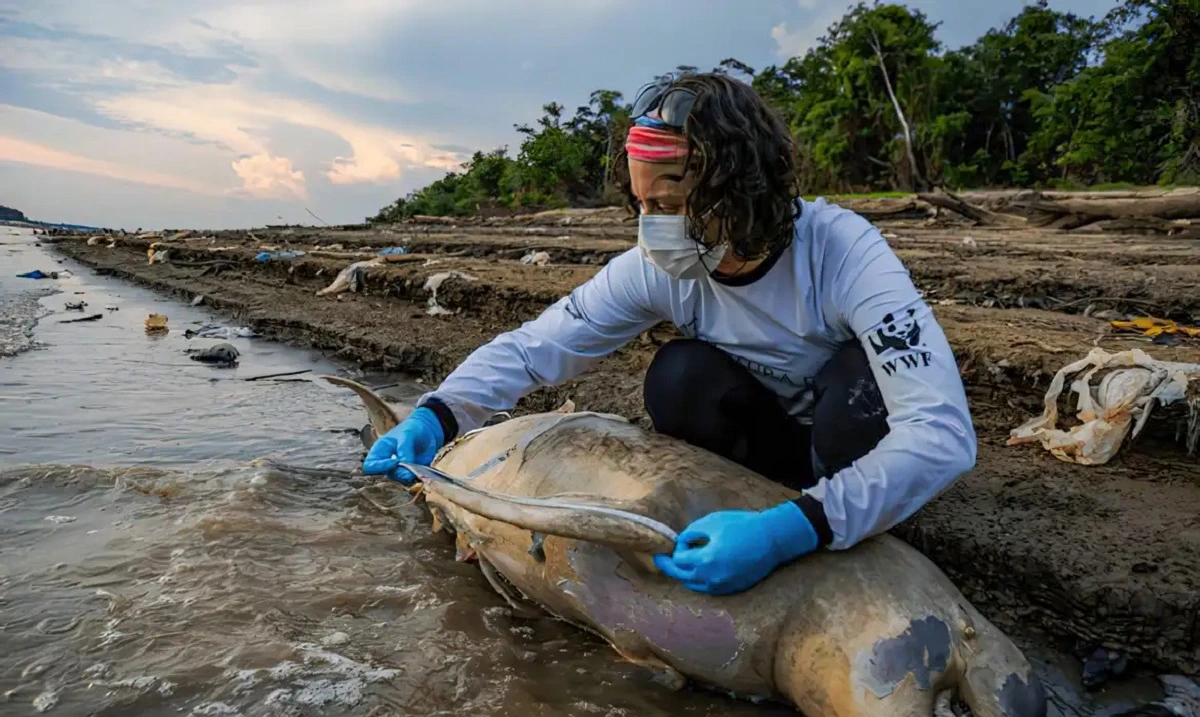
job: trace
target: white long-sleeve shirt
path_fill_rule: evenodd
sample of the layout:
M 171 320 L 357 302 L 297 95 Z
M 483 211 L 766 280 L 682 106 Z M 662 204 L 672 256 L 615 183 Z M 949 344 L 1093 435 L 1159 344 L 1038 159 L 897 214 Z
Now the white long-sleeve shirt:
M 526 394 L 539 387 L 559 384 L 594 366 L 603 357 L 661 321 L 671 321 L 686 336 L 706 341 L 727 352 L 775 393 L 787 410 L 801 422 L 811 422 L 814 377 L 841 344 L 855 339 L 862 343 L 888 412 L 889 433 L 867 455 L 804 492 L 821 503 L 832 534 L 831 549 L 843 549 L 901 523 L 975 465 L 976 439 L 957 365 L 945 335 L 897 257 L 876 228 L 856 213 L 821 200 L 803 201 L 794 241 L 764 275 L 749 284 L 734 286 L 709 278 L 678 281 L 656 268 L 636 247 L 614 258 L 592 278 L 532 320 L 477 349 L 419 404 L 435 398 L 449 408 L 462 432 L 478 427 L 496 412 L 510 409 Z M 797 461 L 809 460 L 808 452 L 798 452 Z

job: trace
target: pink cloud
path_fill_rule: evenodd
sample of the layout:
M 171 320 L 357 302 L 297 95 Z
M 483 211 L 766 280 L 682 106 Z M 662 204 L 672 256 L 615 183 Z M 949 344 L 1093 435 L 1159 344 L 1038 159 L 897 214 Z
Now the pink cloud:
M 207 195 L 224 195 L 224 190 L 188 178 L 81 156 L 57 150 L 40 144 L 8 137 L 0 136 L 0 161 L 5 161 L 49 167 L 69 171 L 90 174 L 149 185 L 175 188 Z
M 275 157 L 265 152 L 233 161 L 231 165 L 234 171 L 243 183 L 242 190 L 254 198 L 265 199 L 308 199 L 308 194 L 303 171 L 293 169 L 292 161 L 285 157 Z
M 190 85 L 185 87 L 137 91 L 99 100 L 96 105 L 99 111 L 109 117 L 133 125 L 184 134 L 225 147 L 243 155 L 267 155 L 271 128 L 278 124 L 291 124 L 329 132 L 345 140 L 351 147 L 351 156 L 330 158 L 326 177 L 334 185 L 396 182 L 408 167 L 457 168 L 463 159 L 454 154 L 435 149 L 429 141 L 397 132 L 389 128 L 358 123 L 322 106 L 253 90 L 240 83 L 225 85 Z

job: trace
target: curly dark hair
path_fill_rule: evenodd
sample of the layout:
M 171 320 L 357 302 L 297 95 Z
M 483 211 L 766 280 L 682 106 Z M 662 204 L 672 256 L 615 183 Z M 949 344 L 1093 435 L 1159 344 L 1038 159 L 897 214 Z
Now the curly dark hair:
M 695 179 L 686 201 L 686 213 L 695 235 L 728 242 L 735 255 L 748 261 L 765 257 L 788 245 L 794 237 L 794 224 L 801 211 L 797 195 L 795 142 L 782 116 L 748 84 L 720 73 L 690 73 L 679 76 L 672 85 L 696 92 L 696 100 L 683 126 L 690 150 L 684 173 Z M 633 196 L 625 177 L 619 177 L 625 195 Z M 715 227 L 715 234 L 709 234 L 710 225 Z

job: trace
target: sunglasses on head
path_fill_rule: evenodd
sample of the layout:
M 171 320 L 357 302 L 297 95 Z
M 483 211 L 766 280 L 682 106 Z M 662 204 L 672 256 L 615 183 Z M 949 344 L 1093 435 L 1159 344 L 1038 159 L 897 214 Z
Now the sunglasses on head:
M 664 75 L 655 82 L 645 85 L 639 92 L 634 101 L 632 112 L 632 119 L 640 124 L 670 128 L 682 132 L 687 118 L 696 100 L 696 94 L 690 90 L 672 86 L 676 79 L 670 75 Z M 657 109 L 657 118 L 648 116 Z

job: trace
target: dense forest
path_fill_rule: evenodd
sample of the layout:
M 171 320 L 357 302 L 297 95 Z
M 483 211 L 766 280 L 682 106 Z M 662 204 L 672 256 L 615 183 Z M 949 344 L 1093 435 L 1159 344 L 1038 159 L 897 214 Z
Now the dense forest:
M 969 46 L 949 51 L 936 39 L 937 26 L 922 13 L 898 4 L 861 4 L 851 9 L 803 56 L 758 71 L 731 57 L 713 69 L 747 80 L 783 113 L 797 140 L 801 193 L 993 187 L 1071 187 L 1113 184 L 1200 184 L 1200 8 L 1200 0 L 1122 0 L 1101 19 L 1057 12 L 1040 0 Z M 610 160 L 629 125 L 630 102 L 617 91 L 598 90 L 569 117 L 561 103 L 546 104 L 536 124 L 516 126 L 522 138 L 515 157 L 505 147 L 476 154 L 458 170 L 382 209 L 373 221 L 392 221 L 412 215 L 459 215 L 568 206 L 597 206 L 622 200 L 611 179 L 621 168 Z M 699 71 L 694 67 L 678 67 L 677 72 Z

